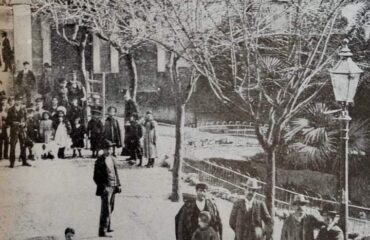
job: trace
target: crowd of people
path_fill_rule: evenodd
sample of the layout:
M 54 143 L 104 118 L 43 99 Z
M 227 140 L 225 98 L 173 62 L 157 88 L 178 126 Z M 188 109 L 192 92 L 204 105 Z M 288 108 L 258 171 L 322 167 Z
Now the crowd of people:
M 100 102 L 100 95 L 92 95 L 92 101 L 88 105 L 86 90 L 82 83 L 77 80 L 77 71 L 72 71 L 69 78 L 60 78 L 55 82 L 52 77 L 50 64 L 45 64 L 38 93 L 35 93 L 36 78 L 30 67 L 29 62 L 25 61 L 22 69 L 17 75 L 15 82 L 15 97 L 7 96 L 0 80 L 0 97 L 1 101 L 0 112 L 1 119 L 0 150 L 0 159 L 10 159 L 10 168 L 14 168 L 16 157 L 16 146 L 19 145 L 20 153 L 19 158 L 23 166 L 32 166 L 27 160 L 43 159 L 66 158 L 66 151 L 71 149 L 71 158 L 83 157 L 82 149 L 87 148 L 91 150 L 93 158 L 99 157 L 99 151 L 103 151 L 101 143 L 108 139 L 112 144 L 112 156 L 117 156 L 116 149 L 123 147 L 121 155 L 130 156 L 127 160 L 131 166 L 138 162 L 137 166 L 142 166 L 143 156 L 148 159 L 147 167 L 153 167 L 154 160 L 157 156 L 156 143 L 156 122 L 151 111 L 147 112 L 144 119 L 139 119 L 138 109 L 135 102 L 126 93 L 125 104 L 124 138 L 121 137 L 123 130 L 117 118 L 117 108 L 113 106 L 108 107 L 107 113 L 102 113 L 103 107 Z M 103 119 L 104 114 L 108 116 Z
M 222 240 L 223 227 L 217 205 L 211 198 L 207 197 L 208 186 L 204 183 L 200 183 L 195 186 L 196 196 L 184 199 L 184 204 L 179 211 L 175 218 L 176 240 Z M 307 204 L 310 202 L 302 195 L 296 195 L 292 203 L 294 211 L 284 222 L 280 238 L 282 240 L 344 240 L 343 232 L 338 225 L 339 215 L 334 205 L 328 204 L 324 205 L 320 217 L 312 214 L 307 211 Z M 271 231 L 269 228 L 272 218 L 264 202 L 257 199 L 256 196 L 257 192 L 261 187 L 256 179 L 250 178 L 245 185 L 245 194 L 241 199 L 235 202 L 231 211 L 229 219 L 229 225 L 235 234 L 235 240 L 259 240 L 270 239 Z

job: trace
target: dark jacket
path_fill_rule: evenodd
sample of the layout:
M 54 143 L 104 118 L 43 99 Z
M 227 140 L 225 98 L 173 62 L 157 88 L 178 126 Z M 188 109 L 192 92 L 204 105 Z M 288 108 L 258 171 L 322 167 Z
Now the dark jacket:
M 116 165 L 114 159 L 112 159 L 114 164 L 114 169 L 108 169 L 108 167 L 105 162 L 105 158 L 107 158 L 103 155 L 98 157 L 95 163 L 93 179 L 97 186 L 96 195 L 100 196 L 104 193 L 105 187 L 114 185 L 118 187 L 119 186 L 121 186 L 119 177 Z M 115 184 L 112 184 L 109 180 L 110 178 L 109 173 L 114 173 L 116 178 Z
M 240 199 L 234 203 L 231 213 L 230 217 L 229 222 L 230 227 L 234 230 L 235 234 L 235 240 L 244 240 L 243 236 L 246 230 L 246 227 L 249 227 L 249 229 L 253 229 L 257 227 L 263 228 L 265 224 L 271 223 L 271 217 L 264 202 L 256 200 L 253 201 L 251 211 L 252 211 L 251 216 L 251 222 L 247 223 L 245 222 L 246 214 L 247 213 L 245 203 L 245 199 Z
M 343 232 L 340 228 L 339 226 L 335 225 L 329 230 L 326 229 L 328 228 L 324 228 L 320 230 L 318 235 L 316 239 L 317 240 L 344 240 L 344 237 Z
M 22 108 L 18 111 L 17 112 L 14 105 L 13 107 L 9 108 L 8 112 L 8 116 L 6 120 L 7 125 L 10 126 L 10 135 L 13 136 L 16 134 L 18 134 L 21 129 L 25 127 L 20 127 L 20 123 L 26 123 L 26 113 L 25 109 Z
M 175 218 L 175 222 L 176 238 L 178 240 L 191 240 L 194 233 L 198 227 L 198 218 L 201 211 L 197 207 L 195 198 L 187 200 L 179 211 Z M 204 210 L 210 212 L 211 216 L 210 226 L 217 232 L 222 240 L 222 224 L 219 212 L 215 203 L 211 199 L 206 199 L 205 209 Z
M 16 84 L 19 86 L 27 87 L 31 88 L 31 89 L 35 87 L 36 81 L 34 73 L 30 70 L 26 73 L 27 75 L 25 77 L 25 82 L 23 82 L 24 70 L 21 70 L 18 74 L 16 80 Z
M 194 233 L 191 240 L 219 240 L 219 236 L 218 235 L 212 227 L 208 227 L 207 229 L 202 229 L 198 228 Z
M 9 39 L 8 38 L 4 38 L 2 42 L 2 52 L 3 58 L 10 58 L 12 55 L 12 51 Z
M 74 126 L 74 122 L 77 117 L 80 117 L 82 124 L 84 121 L 84 117 L 83 108 L 82 108 L 78 106 L 73 106 L 71 105 L 68 109 L 67 113 L 67 117 L 69 120 L 72 126 Z
M 104 128 L 104 127 L 101 121 L 93 118 L 89 120 L 87 127 L 87 134 L 90 140 L 91 146 L 91 150 L 94 151 L 98 150 L 100 148 L 99 145 L 100 144 Z
M 118 120 L 114 118 L 110 117 L 108 117 L 105 122 L 104 127 L 104 139 L 106 139 L 110 141 L 115 144 L 116 147 L 122 147 L 121 132 Z
M 314 230 L 319 229 L 326 224 L 313 215 L 307 214 L 303 217 L 301 222 L 298 222 L 293 215 L 290 215 L 284 222 L 281 234 L 281 236 L 280 240 L 293 240 L 298 238 L 296 237 L 298 237 L 303 240 L 314 240 Z

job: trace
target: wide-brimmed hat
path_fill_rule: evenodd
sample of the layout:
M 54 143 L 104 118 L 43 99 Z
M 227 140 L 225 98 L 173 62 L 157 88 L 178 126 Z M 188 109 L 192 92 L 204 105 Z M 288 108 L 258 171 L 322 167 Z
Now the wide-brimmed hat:
M 295 205 L 303 205 L 301 204 L 305 205 L 309 203 L 309 200 L 302 194 L 297 194 L 296 196 L 295 194 L 292 204 Z
M 14 100 L 15 98 L 15 101 L 22 101 L 23 100 L 23 96 L 22 95 L 19 95 L 15 96 Z
M 5 100 L 7 100 L 9 98 L 5 95 L 0 95 L 0 101 Z
M 63 112 L 65 116 L 67 111 L 67 110 L 64 106 L 60 106 L 58 107 L 57 108 L 57 112 Z
M 47 61 L 45 64 L 44 62 L 44 67 L 49 68 L 51 68 L 51 66 Z
M 321 214 L 325 214 L 326 212 L 326 214 L 337 215 L 338 213 L 338 212 L 335 205 L 330 203 L 326 203 L 323 207 L 321 211 L 320 212 Z
M 242 186 L 244 186 L 246 188 L 256 190 L 261 189 L 261 187 L 258 183 L 257 179 L 253 178 L 249 178 L 246 183 L 243 183 Z
M 101 111 L 97 110 L 91 110 L 91 114 L 94 115 L 100 115 L 103 113 Z

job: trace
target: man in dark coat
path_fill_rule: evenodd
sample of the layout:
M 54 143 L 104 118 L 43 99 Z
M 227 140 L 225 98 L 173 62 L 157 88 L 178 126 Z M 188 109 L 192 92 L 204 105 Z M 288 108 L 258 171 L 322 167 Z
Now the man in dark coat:
M 262 240 L 266 234 L 265 232 L 264 225 L 271 223 L 271 217 L 264 202 L 255 199 L 256 195 L 256 191 L 261 188 L 258 184 L 257 179 L 250 178 L 245 185 L 246 188 L 245 193 L 245 197 L 235 202 L 229 220 L 229 224 L 235 233 L 235 240 Z
M 97 186 L 96 195 L 101 197 L 101 208 L 99 230 L 99 237 L 112 237 L 106 234 L 112 232 L 111 225 L 111 215 L 113 211 L 114 207 L 115 194 L 121 192 L 121 186 L 119 177 L 116 165 L 115 160 L 110 154 L 110 150 L 113 144 L 108 140 L 104 140 L 102 143 L 102 147 L 104 150 L 104 154 L 98 157 L 95 163 L 93 179 Z
M 14 106 L 11 107 L 8 112 L 8 116 L 6 121 L 8 126 L 10 126 L 10 168 L 14 168 L 15 158 L 16 145 L 19 140 L 20 147 L 20 157 L 22 161 L 22 166 L 32 166 L 27 162 L 25 140 L 26 136 L 26 112 L 24 108 L 22 108 L 22 96 L 17 96 Z
M 68 109 L 67 113 L 67 117 L 70 122 L 72 127 L 74 128 L 76 118 L 80 118 L 81 119 L 81 123 L 84 123 L 84 119 L 83 108 L 78 105 L 78 100 L 77 98 L 73 98 L 75 99 L 71 100 L 71 104 L 69 108 Z
M 206 198 L 206 194 L 208 189 L 207 185 L 203 183 L 196 184 L 196 197 L 194 198 L 184 199 L 185 203 L 181 208 L 175 218 L 176 240 L 191 240 L 194 233 L 198 227 L 198 222 L 199 214 L 203 211 L 209 212 L 211 216 L 211 220 L 209 224 L 216 232 L 221 240 L 222 240 L 222 224 L 219 212 L 217 207 L 215 203 L 210 199 Z
M 115 117 L 117 110 L 115 107 L 110 106 L 108 109 L 108 116 L 106 120 L 105 119 L 104 130 L 104 135 L 103 133 L 104 138 L 110 141 L 114 144 L 113 149 L 113 156 L 116 157 L 115 149 L 121 147 L 122 145 L 121 131 L 120 126 L 118 121 Z
M 12 68 L 11 64 L 12 58 L 12 51 L 9 39 L 7 38 L 7 34 L 8 33 L 4 32 L 2 34 L 2 54 L 4 62 L 5 67 L 4 68 L 3 72 L 7 72 L 9 69 L 11 72 Z
M 321 229 L 316 239 L 317 240 L 344 240 L 344 236 L 343 232 L 339 226 L 337 225 L 339 218 L 339 216 L 335 208 L 332 204 L 325 204 L 323 208 L 322 213 L 326 226 L 326 227 Z
M 27 102 L 27 105 L 30 105 L 32 101 L 31 97 L 33 97 L 31 95 L 36 83 L 35 75 L 34 74 L 29 68 L 30 63 L 26 61 L 23 63 L 24 69 L 19 72 L 16 79 L 16 83 L 18 88 L 19 94 L 25 94 Z
M 89 121 L 87 127 L 87 134 L 90 141 L 90 148 L 92 152 L 92 157 L 97 157 L 98 155 L 98 151 L 100 148 L 101 139 L 103 132 L 104 128 L 103 124 L 100 119 L 101 117 L 101 112 L 97 111 L 92 111 L 92 117 Z
M 131 117 L 129 125 L 125 134 L 125 145 L 129 152 L 130 156 L 129 160 L 131 165 L 135 163 L 138 158 L 139 162 L 137 166 L 142 166 L 143 151 L 142 148 L 140 141 L 143 136 L 143 131 L 142 127 L 138 122 L 138 117 L 137 113 L 134 113 Z
M 303 240 L 314 240 L 314 231 L 322 228 L 325 224 L 319 217 L 312 214 L 307 213 L 306 206 L 309 202 L 302 194 L 297 194 L 294 198 L 292 205 L 295 210 L 284 222 L 281 234 L 280 240 L 294 240 L 298 239 Z

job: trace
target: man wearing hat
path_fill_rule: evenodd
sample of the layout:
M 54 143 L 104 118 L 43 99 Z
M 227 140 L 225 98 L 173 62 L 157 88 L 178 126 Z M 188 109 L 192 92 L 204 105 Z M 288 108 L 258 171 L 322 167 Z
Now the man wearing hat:
M 25 94 L 27 103 L 28 106 L 31 102 L 32 92 L 34 89 L 36 82 L 35 76 L 34 74 L 29 68 L 30 65 L 28 61 L 24 61 L 23 64 L 24 69 L 19 72 L 16 79 L 16 84 L 18 88 L 18 93 L 21 94 Z
M 93 179 L 97 186 L 96 195 L 101 197 L 101 208 L 99 230 L 99 237 L 112 237 L 106 233 L 113 232 L 111 226 L 111 214 L 114 208 L 114 204 L 115 194 L 121 192 L 121 186 L 119 177 L 116 165 L 115 160 L 111 155 L 111 148 L 113 144 L 108 140 L 103 140 L 102 144 L 101 144 L 104 151 L 104 154 L 98 157 L 95 163 Z
M 196 192 L 196 197 L 194 198 L 184 199 L 184 204 L 179 211 L 175 218 L 176 236 L 176 240 L 191 240 L 194 233 L 198 227 L 198 219 L 202 211 L 206 211 L 210 213 L 211 217 L 209 224 L 216 232 L 219 236 L 220 239 L 222 239 L 222 224 L 219 212 L 217 207 L 215 203 L 211 199 L 207 198 L 207 194 L 208 186 L 204 183 L 199 183 L 195 186 Z
M 21 96 L 17 96 L 15 100 L 15 104 L 8 110 L 7 124 L 10 128 L 10 168 L 14 168 L 15 158 L 16 145 L 19 140 L 20 148 L 20 157 L 23 166 L 32 166 L 27 162 L 26 153 L 25 138 L 24 129 L 26 126 L 26 113 L 24 108 L 22 108 L 22 103 L 23 99 Z
M 294 211 L 284 222 L 281 234 L 281 240 L 314 240 L 314 230 L 319 229 L 325 225 L 324 222 L 317 217 L 311 214 L 308 214 L 306 210 L 306 206 L 309 202 L 302 193 L 294 196 L 293 204 Z
M 342 240 L 344 239 L 344 235 L 342 230 L 341 229 L 338 225 L 339 215 L 334 205 L 330 204 L 325 204 L 321 212 L 322 215 L 326 226 L 320 230 L 318 235 L 316 239 L 319 240 Z
M 230 226 L 235 233 L 235 240 L 260 240 L 264 239 L 266 233 L 265 232 L 264 226 L 271 223 L 271 217 L 265 204 L 265 203 L 256 199 L 256 191 L 261 189 L 256 179 L 250 177 L 245 185 L 245 196 L 241 199 L 235 202 L 232 209 L 229 221 Z

